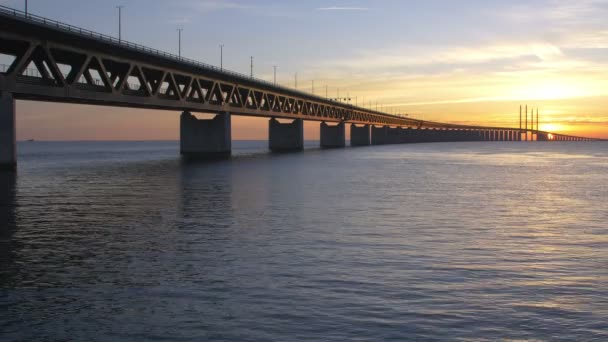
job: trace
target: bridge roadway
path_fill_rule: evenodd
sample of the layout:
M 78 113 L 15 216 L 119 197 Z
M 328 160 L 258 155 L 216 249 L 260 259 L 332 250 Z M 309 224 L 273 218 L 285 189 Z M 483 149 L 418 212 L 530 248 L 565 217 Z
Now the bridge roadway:
M 351 105 L 292 89 L 129 42 L 9 8 L 0 5 L 0 56 L 9 62 L 0 71 L 0 168 L 14 170 L 16 165 L 15 99 L 170 110 L 182 111 L 180 122 L 181 153 L 187 157 L 203 158 L 227 156 L 231 150 L 231 115 L 269 117 L 269 148 L 273 151 L 290 151 L 303 149 L 303 120 L 321 121 L 321 147 L 344 147 L 346 143 L 345 126 L 351 124 L 351 146 L 399 143 L 468 141 L 522 141 L 522 135 L 531 136 L 533 140 L 556 140 L 579 141 L 590 139 L 515 128 L 470 126 L 411 119 Z M 217 114 L 214 119 L 206 120 L 197 119 L 192 112 Z M 276 119 L 291 119 L 287 124 Z

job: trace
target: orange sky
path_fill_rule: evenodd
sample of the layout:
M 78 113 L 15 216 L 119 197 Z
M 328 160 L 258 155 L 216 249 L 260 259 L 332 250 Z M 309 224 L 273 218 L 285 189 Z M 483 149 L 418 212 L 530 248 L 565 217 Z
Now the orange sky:
M 81 105 L 69 105 L 43 102 L 17 101 L 17 136 L 19 140 L 33 139 L 40 140 L 177 140 L 179 136 L 179 112 Z M 603 138 L 608 138 L 608 120 L 601 112 L 608 107 L 608 97 L 598 97 L 563 100 L 536 101 L 540 108 L 540 129 L 564 134 Z M 467 124 L 512 127 L 517 127 L 519 123 L 518 102 L 483 102 L 408 105 L 410 116 L 422 119 Z M 233 139 L 242 140 L 263 140 L 268 138 L 268 119 L 236 116 L 232 119 Z M 319 136 L 319 122 L 305 121 L 305 139 L 316 140 Z

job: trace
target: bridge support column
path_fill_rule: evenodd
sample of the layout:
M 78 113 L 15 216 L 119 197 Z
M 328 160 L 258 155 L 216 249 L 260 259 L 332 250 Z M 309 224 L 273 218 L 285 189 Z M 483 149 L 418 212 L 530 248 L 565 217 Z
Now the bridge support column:
M 180 151 L 183 156 L 190 159 L 209 159 L 226 158 L 230 156 L 231 152 L 231 117 L 229 113 L 219 113 L 212 119 L 198 119 L 189 112 L 183 112 L 180 119 Z
M 380 145 L 387 144 L 388 126 L 384 126 L 378 127 L 372 126 L 371 129 L 371 141 L 372 145 Z
M 11 93 L 3 92 L 0 95 L 0 171 L 16 171 L 16 131 L 15 108 L 15 101 Z
M 351 124 L 351 146 L 366 146 L 370 145 L 371 141 L 370 134 L 370 125 L 363 125 L 362 127 L 358 127 L 354 124 Z
M 321 132 L 321 148 L 341 148 L 345 147 L 346 143 L 345 128 L 345 123 L 341 122 L 335 126 L 330 126 L 323 121 L 320 126 Z
M 291 123 L 281 123 L 273 117 L 269 122 L 269 149 L 273 152 L 278 152 L 301 151 L 304 147 L 304 125 L 302 119 L 296 119 Z

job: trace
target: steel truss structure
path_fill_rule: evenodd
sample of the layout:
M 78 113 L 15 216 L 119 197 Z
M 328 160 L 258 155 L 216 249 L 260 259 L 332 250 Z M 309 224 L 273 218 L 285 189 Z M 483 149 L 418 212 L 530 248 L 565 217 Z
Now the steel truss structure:
M 401 127 L 446 129 L 521 131 L 515 128 L 468 126 L 419 120 L 392 115 L 332 100 L 295 90 L 184 58 L 48 19 L 0 6 L 0 55 L 9 61 L 0 71 L 0 92 L 7 92 L 17 99 L 185 111 L 214 113 L 227 112 L 238 115 L 307 120 Z

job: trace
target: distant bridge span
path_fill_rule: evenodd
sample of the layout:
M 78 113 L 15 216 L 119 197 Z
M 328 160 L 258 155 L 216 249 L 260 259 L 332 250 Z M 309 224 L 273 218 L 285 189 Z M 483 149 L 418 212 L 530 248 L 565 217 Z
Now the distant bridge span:
M 181 118 L 181 153 L 188 156 L 212 157 L 230 154 L 231 145 L 230 114 L 271 118 L 269 126 L 271 151 L 300 150 L 303 146 L 303 120 L 321 121 L 321 146 L 326 147 L 341 147 L 345 145 L 345 123 L 351 124 L 351 145 L 444 141 L 520 141 L 522 135 L 529 132 L 539 140 L 549 140 L 550 133 L 516 128 L 471 126 L 419 120 L 392 115 L 324 98 L 257 79 L 69 25 L 9 8 L 0 6 L 0 53 L 10 60 L 4 67 L 0 67 L 0 167 L 14 169 L 16 164 L 15 149 L 15 99 L 184 111 Z M 197 120 L 190 112 L 218 113 L 215 119 L 209 120 Z M 593 139 L 553 134 L 555 140 L 589 140 Z M 292 119 L 293 123 L 280 123 L 277 119 Z

